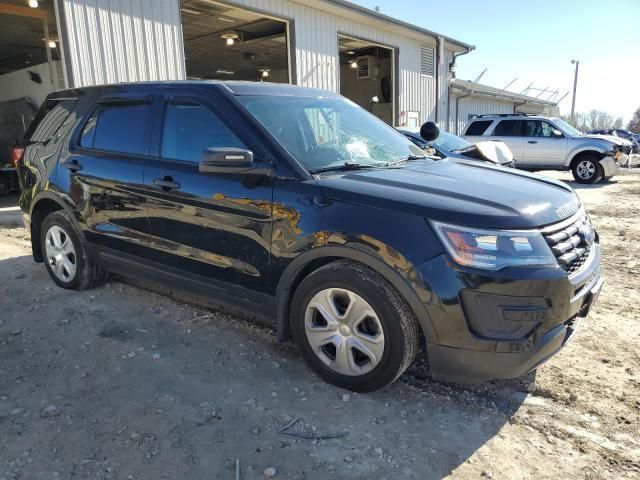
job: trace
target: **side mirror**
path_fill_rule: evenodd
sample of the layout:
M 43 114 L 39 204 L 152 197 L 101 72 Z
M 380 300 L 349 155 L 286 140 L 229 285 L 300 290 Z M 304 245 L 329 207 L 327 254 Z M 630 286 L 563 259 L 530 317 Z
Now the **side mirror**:
M 199 164 L 199 172 L 207 174 L 230 173 L 244 173 L 254 169 L 255 166 L 253 156 L 253 152 L 244 149 L 233 147 L 226 147 L 224 148 L 208 148 L 203 151 L 202 159 Z
M 554 129 L 551 132 L 551 137 L 554 138 L 564 138 L 564 135 L 560 130 Z
M 428 142 L 432 142 L 438 138 L 440 131 L 438 126 L 433 122 L 430 121 L 423 124 L 420 130 L 420 136 Z

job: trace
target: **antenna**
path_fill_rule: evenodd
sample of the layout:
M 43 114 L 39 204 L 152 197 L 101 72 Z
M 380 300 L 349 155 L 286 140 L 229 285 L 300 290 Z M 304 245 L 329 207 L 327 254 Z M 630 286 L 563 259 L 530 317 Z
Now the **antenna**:
M 534 83 L 535 82 L 532 82 L 519 94 L 524 95 L 530 90 Z
M 535 98 L 538 98 L 543 94 L 550 88 L 548 87 L 546 87 L 537 94 Z
M 485 68 L 476 78 L 472 83 L 477 83 L 487 71 L 488 69 L 489 68 Z
M 547 101 L 551 101 L 552 98 L 557 98 L 557 96 L 559 93 L 559 89 L 555 89 L 557 90 L 551 92 L 549 96 L 547 97 Z
M 517 80 L 517 77 L 515 78 L 511 81 L 504 87 L 499 91 L 504 91 Z

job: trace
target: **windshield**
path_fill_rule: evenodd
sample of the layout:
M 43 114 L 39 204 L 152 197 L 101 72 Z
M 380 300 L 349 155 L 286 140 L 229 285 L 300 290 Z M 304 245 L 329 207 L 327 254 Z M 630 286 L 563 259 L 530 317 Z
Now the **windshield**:
M 559 119 L 553 119 L 554 123 L 566 134 L 573 136 L 577 136 L 584 135 L 579 131 L 563 120 Z
M 385 123 L 348 100 L 339 98 L 319 98 L 276 96 L 238 96 L 238 100 L 278 141 L 294 157 L 309 171 L 348 164 L 355 164 L 365 166 L 384 166 L 392 162 L 417 156 L 424 156 L 424 152 L 399 133 Z
M 452 134 L 445 132 L 440 132 L 438 138 L 431 143 L 445 150 L 452 152 L 460 151 L 473 146 L 473 144 L 464 139 Z

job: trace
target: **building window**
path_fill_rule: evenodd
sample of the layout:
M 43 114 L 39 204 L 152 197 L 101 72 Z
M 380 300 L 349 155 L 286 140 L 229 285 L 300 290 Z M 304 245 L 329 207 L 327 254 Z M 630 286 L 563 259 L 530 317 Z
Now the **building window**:
M 433 47 L 426 45 L 421 45 L 421 74 L 428 76 L 435 76 L 435 50 Z

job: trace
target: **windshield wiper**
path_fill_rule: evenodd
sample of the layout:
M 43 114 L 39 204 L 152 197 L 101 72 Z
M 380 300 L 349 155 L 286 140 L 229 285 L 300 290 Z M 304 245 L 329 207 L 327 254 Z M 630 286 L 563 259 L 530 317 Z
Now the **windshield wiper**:
M 407 156 L 389 163 L 385 164 L 385 166 L 391 166 L 400 163 L 408 161 L 423 159 L 425 159 L 428 157 L 425 155 L 409 155 Z
M 386 166 L 388 164 L 379 164 L 381 165 L 358 163 L 350 163 L 346 162 L 346 163 L 327 166 L 309 170 L 309 174 L 313 174 L 332 171 L 345 171 L 365 169 L 374 168 L 378 168 L 382 166 Z

